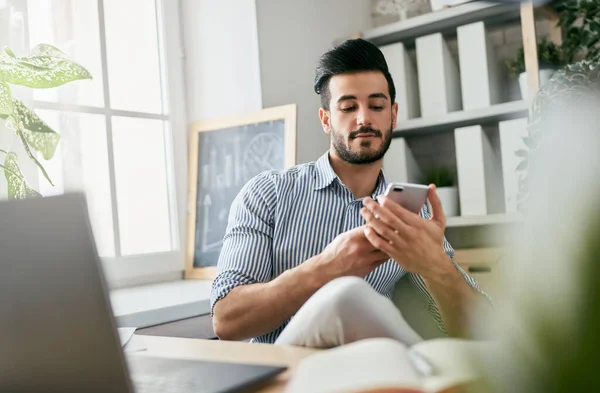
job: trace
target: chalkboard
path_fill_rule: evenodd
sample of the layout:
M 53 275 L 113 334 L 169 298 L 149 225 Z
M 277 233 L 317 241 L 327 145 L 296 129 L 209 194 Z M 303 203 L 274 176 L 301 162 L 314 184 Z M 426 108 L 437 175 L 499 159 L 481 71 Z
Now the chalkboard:
M 228 222 L 232 202 L 244 185 L 253 177 L 266 170 L 282 170 L 296 163 L 296 105 L 287 105 L 279 107 L 270 108 L 236 117 L 197 122 L 192 125 L 190 139 L 189 201 L 186 267 L 186 278 L 214 278 L 217 264 Z

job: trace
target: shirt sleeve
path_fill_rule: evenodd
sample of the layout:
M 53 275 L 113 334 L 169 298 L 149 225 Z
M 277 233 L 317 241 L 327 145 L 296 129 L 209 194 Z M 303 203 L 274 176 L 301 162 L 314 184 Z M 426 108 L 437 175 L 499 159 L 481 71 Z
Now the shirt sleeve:
M 438 326 L 443 333 L 448 334 L 446 329 L 438 307 L 433 297 L 429 292 L 422 276 L 414 273 L 408 273 L 409 278 L 419 291 L 422 300 Z M 448 255 L 456 269 L 461 273 L 468 285 L 491 304 L 493 299 L 484 291 L 480 287 L 477 281 L 468 275 L 454 260 L 454 249 L 444 236 L 443 246 L 446 253 Z M 421 216 L 427 219 L 431 218 L 427 206 L 424 206 L 421 211 Z
M 230 210 L 227 227 L 217 265 L 217 273 L 212 285 L 210 300 L 212 316 L 215 304 L 237 286 L 263 282 L 267 282 L 272 277 L 272 244 L 274 225 L 273 219 L 276 199 L 276 193 L 275 184 L 270 173 L 266 172 L 258 175 L 249 181 L 240 191 L 232 203 Z

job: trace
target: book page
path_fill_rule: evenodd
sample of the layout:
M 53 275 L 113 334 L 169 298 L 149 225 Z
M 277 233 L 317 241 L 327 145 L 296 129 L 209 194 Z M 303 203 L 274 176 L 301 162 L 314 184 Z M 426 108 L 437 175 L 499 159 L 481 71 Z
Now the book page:
M 421 378 L 411 364 L 407 356 L 407 347 L 398 341 L 385 338 L 374 338 L 359 341 L 311 355 L 300 362 L 286 389 L 286 393 L 351 393 L 371 391 L 380 388 L 406 388 L 407 392 L 422 392 Z
M 479 380 L 480 376 L 477 367 L 479 360 L 484 356 L 488 356 L 499 349 L 496 343 L 490 342 L 478 341 L 450 338 L 441 338 L 424 341 L 415 345 L 410 349 L 416 351 L 432 365 L 433 369 L 433 375 L 425 378 L 423 383 L 426 390 L 430 392 L 436 392 L 454 386 Z

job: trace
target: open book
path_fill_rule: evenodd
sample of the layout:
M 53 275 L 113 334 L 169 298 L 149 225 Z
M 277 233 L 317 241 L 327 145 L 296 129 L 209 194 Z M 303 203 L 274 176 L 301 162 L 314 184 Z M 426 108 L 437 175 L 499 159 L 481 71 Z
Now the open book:
M 335 348 L 321 351 L 302 360 L 293 375 L 285 393 L 399 393 L 403 392 L 418 393 L 429 393 L 453 391 L 476 384 L 480 377 L 476 369 L 477 359 L 486 356 L 497 350 L 496 344 L 488 342 L 478 342 L 458 339 L 444 338 L 423 341 L 409 347 L 395 340 L 384 338 L 376 338 L 363 340 Z

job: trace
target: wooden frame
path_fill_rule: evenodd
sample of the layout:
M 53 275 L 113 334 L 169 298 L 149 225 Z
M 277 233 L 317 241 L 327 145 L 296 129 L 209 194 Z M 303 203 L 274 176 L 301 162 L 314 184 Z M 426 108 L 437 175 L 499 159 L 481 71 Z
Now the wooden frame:
M 537 48 L 537 38 L 535 20 L 535 12 L 537 11 L 546 19 L 553 23 L 550 33 L 550 39 L 557 45 L 561 45 L 563 41 L 563 35 L 562 28 L 556 25 L 560 16 L 552 9 L 548 6 L 543 6 L 536 9 L 531 1 L 523 2 L 520 9 L 524 51 L 525 59 L 525 66 L 527 74 L 529 97 L 523 98 L 531 104 L 540 87 L 539 72 L 539 66 Z
M 527 75 L 528 87 L 528 97 L 522 97 L 530 103 L 535 96 L 539 88 L 539 66 L 537 50 L 537 43 L 534 8 L 533 4 L 529 1 L 522 4 L 521 7 L 521 21 L 525 66 Z
M 241 115 L 196 122 L 190 125 L 188 167 L 188 205 L 185 262 L 185 279 L 214 279 L 216 275 L 216 266 L 200 267 L 196 266 L 194 262 L 197 245 L 197 221 L 199 217 L 198 207 L 199 201 L 199 181 L 209 182 L 209 180 L 200 178 L 199 167 L 203 158 L 200 153 L 200 146 L 201 140 L 207 137 L 208 133 L 225 132 L 222 140 L 229 140 L 231 133 L 235 131 L 246 138 L 255 138 L 244 134 L 249 127 L 257 128 L 262 124 L 270 124 L 283 120 L 283 168 L 264 168 L 268 169 L 283 169 L 288 168 L 296 164 L 297 106 L 294 104 L 269 108 Z M 235 170 L 236 185 L 229 188 L 229 196 L 236 192 L 236 186 L 239 188 L 252 177 L 246 165 L 240 166 L 242 154 L 231 154 L 228 159 L 236 161 L 238 166 L 233 170 L 233 164 L 224 157 L 230 168 L 231 180 Z M 210 208 L 211 204 L 210 195 L 207 191 L 208 203 L 203 204 Z M 255 137 L 268 135 L 261 131 L 256 131 Z M 209 176 L 214 180 L 214 167 Z M 213 254 L 218 253 L 219 247 L 214 247 Z M 243 145 L 246 153 L 250 150 L 247 145 Z M 246 176 L 242 179 L 241 172 L 246 170 Z M 216 155 L 213 144 L 211 155 Z M 221 205 L 221 214 L 226 209 Z M 204 169 L 211 169 L 206 163 Z M 238 142 L 238 146 L 242 146 L 242 142 Z M 241 153 L 240 149 L 233 153 Z M 238 184 L 238 178 L 243 182 Z M 209 218 L 203 218 L 205 223 Z M 278 135 L 273 132 L 272 137 Z M 204 214 L 208 216 L 207 209 Z M 258 147 L 263 146 L 257 143 Z M 229 184 L 233 183 L 229 179 Z M 272 138 L 267 141 L 275 140 Z

